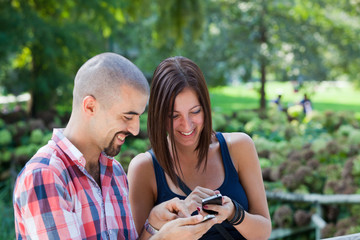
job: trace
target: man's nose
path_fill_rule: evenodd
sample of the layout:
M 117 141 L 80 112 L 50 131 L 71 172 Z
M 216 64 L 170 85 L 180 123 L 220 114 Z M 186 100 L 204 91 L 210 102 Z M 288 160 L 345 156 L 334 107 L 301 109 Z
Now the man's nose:
M 138 119 L 134 120 L 133 120 L 128 127 L 128 131 L 134 136 L 138 135 L 140 130 L 140 120 Z

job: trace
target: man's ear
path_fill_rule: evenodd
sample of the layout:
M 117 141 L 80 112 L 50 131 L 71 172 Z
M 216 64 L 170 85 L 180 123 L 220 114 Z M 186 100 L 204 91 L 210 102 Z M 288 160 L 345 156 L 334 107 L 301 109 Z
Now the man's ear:
M 94 115 L 96 111 L 97 103 L 95 97 L 91 96 L 86 96 L 83 100 L 83 102 L 82 107 L 85 113 L 86 114 L 90 116 Z

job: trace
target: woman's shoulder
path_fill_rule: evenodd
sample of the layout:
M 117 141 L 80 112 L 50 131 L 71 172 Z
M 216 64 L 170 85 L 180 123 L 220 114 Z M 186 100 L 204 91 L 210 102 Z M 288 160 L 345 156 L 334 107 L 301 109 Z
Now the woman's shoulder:
M 130 162 L 128 169 L 129 172 L 134 171 L 140 171 L 146 169 L 147 169 L 153 165 L 152 161 L 152 157 L 150 153 L 148 152 L 143 152 L 145 153 L 141 153 L 135 156 Z
M 250 144 L 252 145 L 253 143 L 253 141 L 251 137 L 247 134 L 243 132 L 232 132 L 230 133 L 222 133 L 228 146 L 238 146 Z
M 241 132 L 235 132 L 231 133 L 224 133 L 224 137 L 226 140 L 229 151 L 230 154 L 235 166 L 238 172 L 239 170 L 240 172 L 240 164 L 246 164 L 246 166 L 249 166 L 254 164 L 252 163 L 258 162 L 257 157 L 257 152 L 255 146 L 255 145 L 252 139 L 248 134 Z

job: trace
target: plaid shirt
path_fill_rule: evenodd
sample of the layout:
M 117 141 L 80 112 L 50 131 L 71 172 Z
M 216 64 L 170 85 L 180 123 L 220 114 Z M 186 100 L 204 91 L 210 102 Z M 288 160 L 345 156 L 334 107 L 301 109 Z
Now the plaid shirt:
M 115 160 L 106 156 L 103 152 L 99 157 L 101 180 L 101 189 L 85 168 L 86 161 L 80 151 L 65 137 L 60 129 L 54 129 L 52 138 L 47 145 L 41 148 L 26 165 L 19 175 L 16 182 L 13 199 L 15 219 L 15 229 L 17 239 L 124 239 L 134 239 L 138 237 L 130 208 L 128 193 L 128 185 L 126 175 L 121 165 Z

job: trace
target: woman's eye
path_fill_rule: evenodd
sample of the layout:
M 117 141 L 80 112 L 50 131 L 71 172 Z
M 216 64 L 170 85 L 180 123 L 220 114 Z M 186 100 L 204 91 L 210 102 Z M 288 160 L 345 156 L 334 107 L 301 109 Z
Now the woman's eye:
M 191 112 L 194 114 L 196 114 L 200 113 L 201 109 Z
M 132 117 L 128 117 L 126 116 L 124 117 L 126 120 L 130 120 L 128 121 L 132 120 Z

